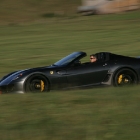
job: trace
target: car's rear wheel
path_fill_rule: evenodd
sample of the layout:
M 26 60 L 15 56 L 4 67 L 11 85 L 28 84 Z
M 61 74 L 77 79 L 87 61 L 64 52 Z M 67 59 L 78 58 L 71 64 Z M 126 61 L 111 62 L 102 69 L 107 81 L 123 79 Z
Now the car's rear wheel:
M 126 69 L 122 69 L 118 71 L 115 75 L 114 80 L 114 86 L 121 86 L 119 87 L 126 86 L 133 85 L 137 84 L 138 80 L 136 73 L 132 70 L 130 69 L 124 68 Z
M 38 74 L 39 75 L 34 75 L 28 78 L 25 84 L 25 91 L 28 92 L 38 93 L 45 92 L 49 91 L 49 83 L 47 79 L 45 79 L 47 78 L 43 76 Z

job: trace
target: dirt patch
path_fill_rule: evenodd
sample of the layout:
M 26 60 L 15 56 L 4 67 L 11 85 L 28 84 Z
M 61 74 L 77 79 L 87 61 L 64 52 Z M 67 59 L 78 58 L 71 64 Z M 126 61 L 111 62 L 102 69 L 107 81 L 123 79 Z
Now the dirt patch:
M 114 13 L 126 11 L 139 9 L 140 6 L 139 5 L 140 1 L 138 0 L 107 0 L 109 1 L 105 0 L 83 0 L 83 6 L 81 6 L 80 10 L 82 11 L 83 9 L 83 12 L 86 8 L 86 12 L 89 11 L 93 11 L 93 13 L 95 12 L 97 14 L 101 14 Z

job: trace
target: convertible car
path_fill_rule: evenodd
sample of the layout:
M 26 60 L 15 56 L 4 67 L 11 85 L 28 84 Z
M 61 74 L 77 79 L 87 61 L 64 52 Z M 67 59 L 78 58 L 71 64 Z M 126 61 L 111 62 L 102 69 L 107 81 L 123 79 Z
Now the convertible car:
M 137 84 L 140 82 L 140 58 L 131 57 L 119 55 L 107 52 L 100 52 L 95 54 L 97 58 L 97 61 L 93 63 L 87 62 L 83 62 L 82 64 L 82 59 L 86 56 L 86 52 L 74 52 L 55 63 L 49 66 L 28 69 L 16 71 L 9 74 L 3 77 L 0 81 L 0 92 L 3 93 L 12 93 L 41 92 L 45 92 L 56 89 L 67 89 L 87 87 L 98 86 L 105 86 L 109 85 L 118 86 L 127 86 Z

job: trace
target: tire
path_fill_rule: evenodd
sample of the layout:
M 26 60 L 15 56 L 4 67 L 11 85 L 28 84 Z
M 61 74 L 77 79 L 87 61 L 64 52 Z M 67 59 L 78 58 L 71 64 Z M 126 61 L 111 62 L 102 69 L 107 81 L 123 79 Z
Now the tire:
M 34 75 L 32 75 L 32 76 L 28 78 L 25 84 L 25 92 L 40 93 L 44 92 L 48 92 L 49 90 L 49 83 L 47 79 L 43 76 L 38 74 Z
M 124 86 L 135 85 L 138 83 L 138 79 L 136 73 L 134 71 L 130 69 L 125 68 L 120 70 L 115 74 L 114 79 L 114 86 L 120 87 Z

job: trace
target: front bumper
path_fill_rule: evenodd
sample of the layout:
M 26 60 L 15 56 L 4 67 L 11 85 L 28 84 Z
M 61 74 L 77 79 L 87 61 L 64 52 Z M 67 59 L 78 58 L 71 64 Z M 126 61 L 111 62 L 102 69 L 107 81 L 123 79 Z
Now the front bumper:
M 7 85 L 0 85 L 0 92 L 1 94 L 10 93 L 25 93 L 24 88 L 23 82 L 22 81 L 20 82 L 11 83 Z

